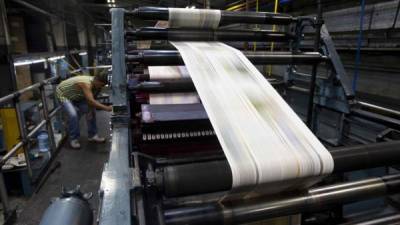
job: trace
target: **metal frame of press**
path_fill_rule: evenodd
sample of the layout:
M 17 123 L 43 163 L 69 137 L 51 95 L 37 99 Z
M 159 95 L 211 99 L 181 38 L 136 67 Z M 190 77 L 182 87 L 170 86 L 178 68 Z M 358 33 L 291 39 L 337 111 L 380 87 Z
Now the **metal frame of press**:
M 101 225 L 115 224 L 124 225 L 130 225 L 132 221 L 131 212 L 131 194 L 136 195 L 135 202 L 140 204 L 140 190 L 141 188 L 138 161 L 138 153 L 131 154 L 133 143 L 131 143 L 129 122 L 130 118 L 129 109 L 129 102 L 127 94 L 126 69 L 126 61 L 132 61 L 138 63 L 155 65 L 159 61 L 156 55 L 151 58 L 151 51 L 146 55 L 125 55 L 126 48 L 125 43 L 125 14 L 128 14 L 140 17 L 144 19 L 168 19 L 168 10 L 161 8 L 140 8 L 136 10 L 130 11 L 120 8 L 110 9 L 112 21 L 112 93 L 113 108 L 112 123 L 112 144 L 109 161 L 104 168 L 100 191 L 101 207 L 99 215 L 99 220 Z M 231 12 L 223 11 L 221 23 L 240 22 L 247 21 L 251 23 L 266 23 L 275 22 L 279 24 L 287 24 L 299 22 L 298 18 L 280 14 L 260 13 L 237 14 Z M 176 31 L 179 37 L 179 31 L 169 30 L 142 30 L 141 35 L 145 37 L 151 37 L 155 34 L 159 36 L 169 37 L 167 35 Z M 303 58 L 299 55 L 282 55 L 277 58 L 284 60 L 276 64 L 279 64 L 284 62 L 295 63 L 298 57 L 302 64 L 308 58 Z M 255 56 L 260 64 L 274 63 L 271 59 L 276 58 L 276 54 L 269 57 Z M 261 38 L 268 37 L 275 41 L 286 39 L 289 37 L 284 34 L 279 34 L 279 37 L 271 37 L 270 33 L 259 34 Z M 170 52 L 171 63 L 181 62 L 180 55 L 176 52 Z M 144 220 L 143 207 L 138 207 L 137 216 L 139 221 Z M 244 40 L 256 34 L 243 33 L 242 36 Z M 230 39 L 222 34 L 214 33 L 214 39 L 224 37 Z M 320 60 L 314 60 L 309 64 L 318 64 Z M 334 56 L 335 52 L 330 51 L 330 57 Z M 315 18 L 307 19 L 315 22 Z M 133 37 L 139 33 L 133 32 Z M 165 59 L 165 55 L 159 56 Z M 162 64 L 168 64 L 165 60 Z M 135 166 L 129 163 L 134 162 Z M 128 32 L 127 36 L 132 34 Z M 207 37 L 206 33 L 203 37 Z
M 311 17 L 297 18 L 286 15 L 279 14 L 248 12 L 244 14 L 233 12 L 222 11 L 222 24 L 238 22 L 260 23 L 297 24 L 297 37 L 279 33 L 277 38 L 270 33 L 245 32 L 233 34 L 203 31 L 168 29 L 140 29 L 136 31 L 125 30 L 125 16 L 129 15 L 143 19 L 168 20 L 168 10 L 164 8 L 150 8 L 146 7 L 130 11 L 120 8 L 111 8 L 112 28 L 112 92 L 113 112 L 111 121 L 112 125 L 112 143 L 109 160 L 104 169 L 100 189 L 100 205 L 98 220 L 100 225 L 120 224 L 118 225 L 146 224 L 144 197 L 146 190 L 141 178 L 145 174 L 154 177 L 147 171 L 141 171 L 140 163 L 148 161 L 150 167 L 156 160 L 137 151 L 131 138 L 129 92 L 127 92 L 127 63 L 138 65 L 179 65 L 183 63 L 178 51 L 142 51 L 130 50 L 126 45 L 126 38 L 139 40 L 160 38 L 169 40 L 178 39 L 190 39 L 197 35 L 201 38 L 216 40 L 229 40 L 238 35 L 244 40 L 250 40 L 254 35 L 261 39 L 265 38 L 276 41 L 292 39 L 291 54 L 282 54 L 246 55 L 256 64 L 304 64 L 313 65 L 312 75 L 297 73 L 295 66 L 290 66 L 284 78 L 286 83 L 293 89 L 302 89 L 291 85 L 299 77 L 311 82 L 314 91 L 316 82 L 320 88 L 310 103 L 312 120 L 315 129 L 319 115 L 315 115 L 313 106 L 324 107 L 343 114 L 350 114 L 354 101 L 354 94 L 343 66 L 335 49 L 331 38 L 320 16 L 316 18 Z M 210 224 L 217 223 L 222 219 L 230 220 L 248 218 L 256 219 L 267 218 L 263 215 L 285 215 L 289 213 L 298 213 L 290 207 L 310 209 L 314 207 L 320 208 L 320 204 L 311 204 L 313 200 L 332 203 L 347 202 L 398 192 L 400 184 L 398 176 L 390 177 L 386 176 L 361 182 L 347 183 L 333 187 L 322 188 L 309 191 L 310 195 L 302 196 L 308 201 L 300 203 L 302 207 L 291 204 L 282 204 L 291 202 L 298 198 L 290 198 L 274 203 L 257 201 L 253 204 L 229 208 L 222 210 L 214 206 L 199 207 L 197 211 L 192 208 L 173 209 L 163 213 L 160 204 L 155 204 L 153 210 L 160 224 L 165 224 L 164 218 L 172 224 L 182 224 L 188 221 L 202 224 L 208 220 Z M 316 29 L 314 55 L 302 55 L 300 51 L 303 31 L 308 25 Z M 317 77 L 317 66 L 322 61 L 329 61 L 332 69 L 329 78 L 323 79 Z M 344 195 L 334 199 L 315 198 L 315 193 L 330 195 L 339 189 Z M 265 207 L 269 204 L 280 206 L 275 210 L 266 207 L 262 215 L 252 214 L 250 210 Z M 386 146 L 397 147 L 399 143 L 385 144 L 377 146 L 369 146 L 374 153 L 376 149 Z M 394 112 L 371 105 L 365 104 L 362 106 L 375 109 L 381 112 Z M 251 214 L 235 215 L 237 209 Z M 198 216 L 211 209 L 206 217 Z M 364 168 L 374 164 L 371 160 L 372 164 L 359 166 Z M 368 157 L 371 152 L 366 147 Z M 339 136 L 342 128 L 338 128 Z M 385 163 L 385 158 L 379 163 Z M 306 88 L 302 91 L 309 93 Z M 230 218 L 223 217 L 231 214 Z M 391 153 L 397 154 L 396 150 Z M 321 50 L 323 54 L 317 53 Z

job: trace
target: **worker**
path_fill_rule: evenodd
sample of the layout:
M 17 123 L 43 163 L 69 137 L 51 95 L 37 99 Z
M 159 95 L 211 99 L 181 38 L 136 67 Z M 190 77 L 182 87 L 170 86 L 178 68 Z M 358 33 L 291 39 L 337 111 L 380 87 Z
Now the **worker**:
M 61 103 L 64 111 L 68 117 L 68 123 L 69 141 L 71 148 L 78 149 L 81 147 L 79 142 L 80 132 L 79 123 L 80 117 L 84 114 L 86 114 L 87 127 L 88 131 L 88 140 L 91 142 L 103 143 L 106 139 L 98 135 L 96 120 L 96 109 L 108 111 L 112 111 L 112 107 L 102 104 L 95 99 L 95 97 L 107 83 L 107 70 L 102 70 L 95 76 L 83 75 L 75 76 L 61 82 L 56 89 L 56 96 Z

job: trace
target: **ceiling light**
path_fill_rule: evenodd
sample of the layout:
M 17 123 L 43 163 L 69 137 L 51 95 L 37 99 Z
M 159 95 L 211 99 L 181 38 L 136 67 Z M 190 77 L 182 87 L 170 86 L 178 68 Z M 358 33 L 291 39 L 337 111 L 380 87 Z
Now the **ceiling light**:
M 41 63 L 46 61 L 46 59 L 42 58 L 41 59 L 31 60 L 27 60 L 14 62 L 14 66 L 30 65 L 31 64 Z
M 48 60 L 50 61 L 57 61 L 57 60 L 65 58 L 65 56 L 63 55 L 59 56 L 49 57 Z

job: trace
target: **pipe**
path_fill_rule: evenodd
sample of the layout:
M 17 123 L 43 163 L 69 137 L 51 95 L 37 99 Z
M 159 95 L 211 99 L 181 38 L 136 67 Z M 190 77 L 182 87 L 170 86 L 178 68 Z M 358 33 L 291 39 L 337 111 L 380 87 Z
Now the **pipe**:
M 313 64 L 328 60 L 329 58 L 318 53 L 313 52 L 305 53 L 293 54 L 286 52 L 275 53 L 271 54 L 270 52 L 266 53 L 262 53 L 246 52 L 245 55 L 253 64 L 258 65 L 271 64 L 276 65 L 280 65 L 293 64 L 291 65 L 304 64 L 313 65 Z M 143 50 L 145 51 L 135 52 L 138 54 L 129 54 L 125 57 L 127 61 L 133 63 L 141 63 L 148 66 L 173 65 L 183 65 L 184 63 L 179 53 L 179 52 L 171 50 Z
M 60 198 L 53 202 L 46 210 L 41 220 L 40 225 L 55 225 L 53 224 L 62 225 L 93 225 L 93 215 L 88 202 L 80 198 L 73 196 L 74 197 Z
M 307 115 L 306 123 L 309 128 L 313 131 L 314 131 L 313 123 L 314 115 L 313 117 L 314 111 L 314 99 L 316 87 L 317 72 L 318 66 L 317 64 L 314 64 L 312 70 L 311 78 L 310 83 L 310 88 L 308 104 Z M 318 0 L 318 14 L 316 18 L 315 25 L 315 32 L 314 51 L 319 53 L 320 49 L 321 35 L 321 30 L 323 22 L 322 9 L 322 5 L 321 0 Z
M 18 142 L 15 146 L 14 144 L 14 147 L 9 150 L 11 151 L 8 151 L 6 155 L 3 156 L 0 160 L 0 166 L 3 166 L 7 160 L 13 156 L 17 151 L 19 149 L 22 147 L 23 147 L 24 143 L 21 141 L 22 142 Z
M 269 24 L 284 25 L 288 25 L 292 23 L 297 22 L 298 19 L 289 15 L 285 14 L 279 14 L 264 12 L 248 12 L 250 11 L 242 12 L 237 12 L 227 11 L 221 10 L 221 15 L 220 26 L 231 24 L 241 23 L 252 24 Z M 126 12 L 136 17 L 145 20 L 169 20 L 169 12 L 168 8 L 154 7 L 140 7 L 132 11 Z
M 13 2 L 17 3 L 30 9 L 37 12 L 47 16 L 50 17 L 58 18 L 58 16 L 54 14 L 48 12 L 40 8 L 25 1 L 21 0 L 13 0 Z
M 56 114 L 60 109 L 61 111 L 62 106 L 61 105 L 52 110 L 52 112 L 50 112 L 49 117 L 51 118 L 56 115 Z
M 359 75 L 359 69 L 361 62 L 361 51 L 363 39 L 363 35 L 365 11 L 365 0 L 361 0 L 360 4 L 361 4 L 360 18 L 359 25 L 359 33 L 357 43 L 357 47 L 355 63 L 354 75 L 352 83 L 352 87 L 354 92 L 356 92 L 357 87 L 357 83 Z
M 53 153 L 56 149 L 56 146 L 54 133 L 53 128 L 50 117 L 49 112 L 47 101 L 46 92 L 44 88 L 46 86 L 42 85 L 39 89 L 40 90 L 42 106 L 44 120 L 46 121 L 46 127 L 48 134 L 49 138 L 49 142 L 51 151 L 49 152 Z
M 376 111 L 377 113 L 392 116 L 399 118 L 400 118 L 400 111 L 398 111 L 391 109 L 380 106 L 365 102 L 360 101 L 356 102 L 363 108 L 364 108 L 368 109 L 374 112 Z
M 4 217 L 6 218 L 9 216 L 10 210 L 10 206 L 8 196 L 7 189 L 5 185 L 4 178 L 2 171 L 0 169 L 0 198 L 1 202 L 3 209 L 2 207 Z
M 167 225 L 189 225 L 206 224 L 210 225 L 215 224 L 241 224 L 300 213 L 321 211 L 338 204 L 346 204 L 376 197 L 397 193 L 400 189 L 400 174 L 362 180 L 311 189 L 307 192 L 303 194 L 272 200 L 264 199 L 260 198 L 229 203 L 217 203 L 201 204 L 181 208 L 169 209 L 164 212 L 165 221 Z
M 33 173 L 31 165 L 31 161 L 29 159 L 29 151 L 31 147 L 29 139 L 27 137 L 27 133 L 26 124 L 24 124 L 24 116 L 21 107 L 21 103 L 19 98 L 16 98 L 12 100 L 14 100 L 15 110 L 17 118 L 17 122 L 19 130 L 20 138 L 22 140 L 23 144 L 23 151 L 25 158 L 26 166 L 29 178 L 32 179 Z
M 1 0 L 0 3 L 0 11 L 1 15 L 0 15 L 2 30 L 2 36 L 3 36 L 5 40 L 5 44 L 7 49 L 7 53 L 5 54 L 8 54 L 8 49 L 10 46 L 11 45 L 10 36 L 8 24 L 7 15 L 7 6 L 6 8 L 5 0 Z
M 395 129 L 400 130 L 400 119 L 392 118 L 387 116 L 372 112 L 367 111 L 360 109 L 352 109 L 350 115 L 353 115 L 367 120 L 373 122 L 379 123 L 391 128 Z
M 232 176 L 229 164 L 226 160 L 215 161 L 187 164 L 167 166 L 157 172 L 156 180 L 160 189 L 163 189 L 165 195 L 169 197 L 184 196 L 195 194 L 217 192 L 231 190 Z M 400 141 L 391 142 L 377 143 L 366 145 L 362 145 L 350 147 L 337 148 L 330 151 L 334 161 L 334 173 L 340 173 L 369 168 L 398 164 L 400 161 Z M 209 171 L 214 171 L 215 174 L 210 175 Z
M 280 42 L 286 42 L 295 38 L 294 36 L 286 33 L 281 32 L 263 31 L 250 31 L 228 30 L 210 30 L 188 29 L 164 28 L 152 28 L 148 27 L 130 31 L 126 31 L 125 34 L 128 40 L 158 40 L 181 41 L 222 41 L 260 41 L 265 42 L 269 41 Z
M 387 225 L 391 224 L 392 225 L 399 224 L 400 222 L 400 214 L 394 213 L 396 214 L 389 214 L 381 215 L 377 217 L 373 217 L 373 218 L 366 216 L 368 217 L 361 220 L 358 220 L 340 224 L 341 225 Z
M 4 96 L 0 98 L 0 105 L 5 103 L 13 99 L 18 97 L 24 93 L 38 88 L 43 85 L 54 81 L 60 78 L 59 76 L 55 76 L 55 77 L 50 78 L 43 81 L 39 83 L 36 83 L 27 87 L 26 87 L 8 95 Z
M 27 8 L 44 15 L 50 17 L 58 19 L 62 19 L 63 20 L 68 24 L 76 27 L 76 24 L 67 21 L 63 18 L 57 15 L 46 11 L 41 8 L 38 7 L 32 4 L 22 0 L 14 0 L 12 1 L 26 7 Z

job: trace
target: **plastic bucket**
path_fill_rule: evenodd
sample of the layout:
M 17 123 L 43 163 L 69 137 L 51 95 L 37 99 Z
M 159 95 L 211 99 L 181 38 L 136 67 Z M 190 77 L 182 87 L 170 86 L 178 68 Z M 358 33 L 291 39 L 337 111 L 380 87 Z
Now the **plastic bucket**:
M 48 152 L 49 150 L 49 143 L 48 136 L 47 132 L 43 131 L 42 132 L 41 131 L 37 137 L 38 143 L 38 147 L 40 152 Z

